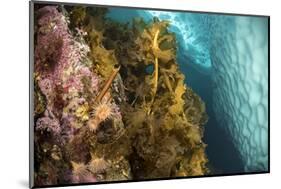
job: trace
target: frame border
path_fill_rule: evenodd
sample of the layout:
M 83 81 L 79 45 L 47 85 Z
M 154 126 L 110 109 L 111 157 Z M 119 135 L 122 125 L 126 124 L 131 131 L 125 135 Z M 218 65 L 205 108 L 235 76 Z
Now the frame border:
M 34 115 L 33 117 L 34 109 L 34 90 L 33 75 L 34 55 L 34 3 L 33 1 L 29 1 L 29 188 L 33 188 L 34 186 Z

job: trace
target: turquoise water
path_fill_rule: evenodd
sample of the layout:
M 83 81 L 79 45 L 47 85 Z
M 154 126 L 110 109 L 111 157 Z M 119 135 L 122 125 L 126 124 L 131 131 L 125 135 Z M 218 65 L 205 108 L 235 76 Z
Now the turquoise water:
M 170 31 L 175 32 L 178 43 L 178 52 L 177 56 L 178 62 L 182 71 L 186 77 L 186 83 L 196 92 L 202 97 L 206 104 L 209 120 L 205 127 L 204 141 L 208 144 L 207 150 L 207 154 L 211 164 L 216 173 L 236 173 L 244 171 L 250 172 L 263 171 L 268 171 L 268 31 L 268 17 L 233 16 L 228 15 L 157 11 L 152 11 L 117 8 L 111 8 L 107 17 L 123 23 L 129 22 L 135 17 L 141 17 L 148 21 L 156 15 L 159 19 L 171 20 Z

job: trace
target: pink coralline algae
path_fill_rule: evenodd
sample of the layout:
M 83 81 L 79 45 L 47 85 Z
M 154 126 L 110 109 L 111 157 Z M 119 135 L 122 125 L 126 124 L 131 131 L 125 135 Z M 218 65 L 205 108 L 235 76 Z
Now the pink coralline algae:
M 87 37 L 82 31 L 69 25 L 69 15 L 64 7 L 50 6 L 45 6 L 41 8 L 37 7 L 35 19 L 35 46 L 34 51 L 35 55 L 34 76 L 34 102 L 40 111 L 34 111 L 35 151 L 35 158 L 38 162 L 38 172 L 35 179 L 39 185 L 62 183 L 84 183 L 97 182 L 102 178 L 99 174 L 104 174 L 108 166 L 106 161 L 102 159 L 97 159 L 90 161 L 90 154 L 96 140 L 103 141 L 105 136 L 112 134 L 112 141 L 119 136 L 115 132 L 123 130 L 121 113 L 119 108 L 115 101 L 115 97 L 112 93 L 110 84 L 100 99 L 96 100 L 104 88 L 106 78 L 100 74 L 91 55 Z M 54 175 L 46 169 L 44 161 L 54 166 L 55 171 L 59 173 L 51 180 L 46 179 L 45 174 Z M 98 131 L 98 127 L 105 124 L 108 124 L 106 132 L 92 132 Z
M 44 78 L 46 79 L 39 80 L 38 83 L 38 84 L 40 88 L 42 93 L 46 96 L 47 100 L 51 100 L 52 93 L 54 89 L 53 88 L 53 81 L 48 78 Z
M 59 135 L 61 131 L 60 125 L 58 120 L 52 115 L 53 114 L 47 111 L 46 109 L 45 116 L 38 119 L 36 123 L 36 130 L 45 130 L 54 134 L 55 135 Z
M 99 77 L 93 72 L 82 62 L 89 51 L 89 47 L 82 41 L 83 37 L 74 37 L 68 28 L 67 18 L 53 6 L 46 6 L 38 10 L 38 24 L 35 51 L 35 78 L 41 91 L 46 98 L 48 110 L 54 115 L 53 118 L 46 116 L 38 119 L 36 123 L 37 130 L 53 130 L 55 134 L 63 131 L 64 138 L 71 138 L 77 127 L 81 127 L 83 124 L 83 119 L 81 122 L 81 118 L 86 119 L 86 115 L 80 115 L 79 112 L 75 112 L 76 109 L 85 102 L 83 95 L 86 87 L 89 93 L 95 94 L 98 93 Z M 88 86 L 84 86 L 83 80 L 89 81 Z
M 63 84 L 67 86 L 72 82 L 78 89 L 81 88 L 81 84 L 72 79 L 68 77 L 78 71 L 79 71 L 79 68 L 86 69 L 81 66 L 81 61 L 87 54 L 89 50 L 88 46 L 87 46 L 76 41 L 69 31 L 66 17 L 62 13 L 58 12 L 57 8 L 53 6 L 47 6 L 37 11 L 39 12 L 38 26 L 37 41 L 35 49 L 35 71 L 40 73 L 40 78 L 48 78 L 53 81 L 53 85 L 58 85 Z
M 57 8 L 53 6 L 47 6 L 37 11 L 39 16 L 38 22 L 38 26 L 37 41 L 35 49 L 35 70 L 41 72 L 42 76 L 46 77 L 49 74 L 58 78 L 62 72 L 67 66 L 70 62 L 71 48 L 71 36 L 68 30 L 67 22 L 66 22 L 65 18 L 62 14 L 58 12 Z

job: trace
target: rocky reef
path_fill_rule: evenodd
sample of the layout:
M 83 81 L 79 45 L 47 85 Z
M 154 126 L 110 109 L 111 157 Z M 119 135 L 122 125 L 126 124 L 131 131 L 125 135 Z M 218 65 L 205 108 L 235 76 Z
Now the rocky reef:
M 35 170 L 34 177 L 36 186 L 79 183 L 91 183 L 95 182 L 197 176 L 209 174 L 207 166 L 208 160 L 205 153 L 206 144 L 202 141 L 204 126 L 208 119 L 203 101 L 192 89 L 185 84 L 185 77 L 181 72 L 176 61 L 177 41 L 175 34 L 169 31 L 169 22 L 155 18 L 148 22 L 140 18 L 134 18 L 131 24 L 121 24 L 106 17 L 107 9 L 99 7 L 36 5 L 35 9 L 34 48 L 35 59 L 34 72 L 34 139 Z

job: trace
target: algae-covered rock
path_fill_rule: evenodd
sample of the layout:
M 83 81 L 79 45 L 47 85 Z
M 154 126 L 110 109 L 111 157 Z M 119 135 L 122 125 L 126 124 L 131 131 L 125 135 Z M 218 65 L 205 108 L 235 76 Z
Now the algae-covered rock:
M 46 6 L 35 9 L 38 14 L 36 25 L 35 66 L 35 140 L 35 178 L 37 185 L 43 185 L 90 182 L 146 179 L 203 175 L 209 173 L 206 167 L 207 159 L 205 152 L 206 146 L 202 140 L 204 130 L 203 126 L 207 120 L 204 102 L 184 82 L 185 76 L 181 73 L 176 60 L 177 42 L 174 34 L 168 31 L 169 23 L 165 21 L 160 21 L 156 18 L 147 23 L 139 18 L 133 20 L 132 25 L 116 23 L 105 17 L 107 10 L 103 8 L 80 7 L 70 6 L 60 7 Z

